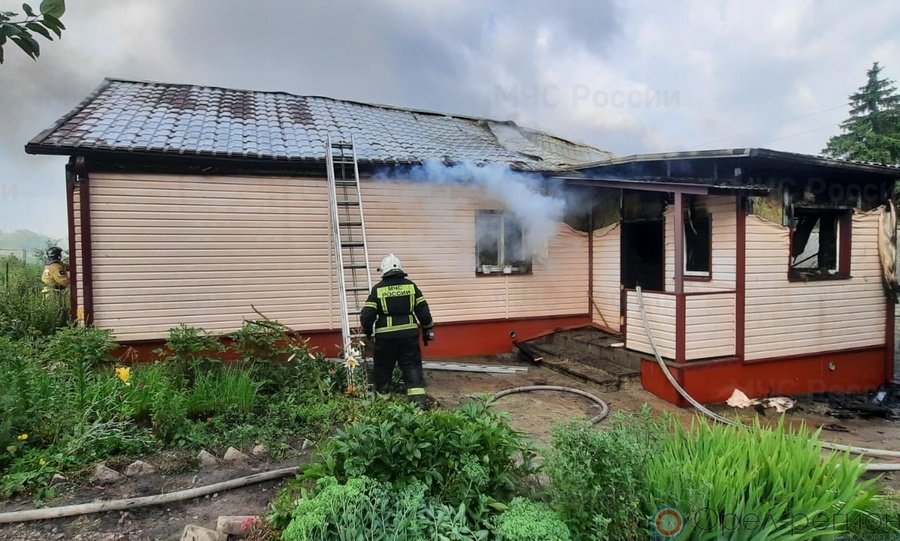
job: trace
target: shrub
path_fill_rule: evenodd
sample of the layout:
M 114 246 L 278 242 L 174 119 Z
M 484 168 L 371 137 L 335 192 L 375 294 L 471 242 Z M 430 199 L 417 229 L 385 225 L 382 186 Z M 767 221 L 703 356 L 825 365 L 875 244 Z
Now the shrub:
M 488 531 L 474 531 L 466 524 L 465 508 L 454 509 L 426 498 L 424 485 L 414 483 L 397 490 L 389 484 L 379 482 L 367 477 L 357 477 L 340 484 L 333 476 L 319 479 L 314 494 L 306 494 L 296 502 L 291 519 L 281 537 L 286 541 L 319 541 L 346 540 L 393 541 L 397 540 L 420 541 L 439 539 L 459 541 L 477 541 L 487 539 Z
M 0 330 L 0 334 L 16 339 L 46 336 L 67 325 L 69 317 L 69 292 L 47 295 L 42 293 L 43 285 L 40 280 L 42 264 L 26 264 L 19 258 L 12 256 L 0 257 Z M 9 280 L 5 279 L 7 267 L 9 271 Z
M 58 332 L 48 341 L 44 354 L 51 367 L 57 367 L 55 373 L 61 384 L 56 392 L 64 391 L 71 396 L 75 410 L 83 411 L 87 408 L 88 388 L 96 379 L 98 375 L 96 370 L 99 366 L 112 360 L 111 353 L 117 344 L 112 341 L 109 331 L 88 327 L 69 327 Z
M 410 405 L 386 402 L 378 418 L 361 421 L 342 430 L 326 442 L 320 452 L 322 462 L 306 466 L 307 478 L 335 477 L 343 481 L 353 477 L 366 476 L 401 489 L 411 485 L 423 484 L 428 495 L 453 506 L 465 505 L 472 517 L 483 515 L 493 500 L 508 501 L 524 478 L 534 472 L 532 465 L 533 452 L 521 435 L 507 424 L 506 418 L 489 410 L 487 401 L 480 400 L 466 404 L 455 410 L 420 412 Z
M 166 343 L 167 351 L 162 349 L 156 350 L 157 355 L 165 358 L 165 365 L 171 369 L 173 375 L 183 380 L 184 384 L 189 387 L 193 385 L 195 375 L 207 371 L 220 364 L 217 355 L 225 350 L 218 338 L 202 329 L 182 324 L 169 330 L 169 337 Z
M 685 516 L 683 537 L 691 539 L 831 539 L 847 531 L 847 522 L 875 509 L 873 481 L 862 481 L 864 470 L 860 458 L 838 453 L 823 455 L 818 433 L 809 434 L 805 428 L 791 429 L 784 426 L 783 417 L 775 427 L 763 428 L 757 422 L 747 429 L 710 423 L 703 418 L 688 430 L 673 420 L 660 449 L 649 460 L 647 473 L 651 495 L 644 510 L 651 514 L 664 507 L 673 507 Z M 757 517 L 750 530 L 741 521 Z M 737 524 L 728 517 L 737 517 Z
M 550 479 L 549 494 L 552 505 L 570 529 L 573 540 L 600 539 L 623 540 L 642 539 L 646 537 L 644 521 L 641 505 L 646 492 L 644 470 L 656 443 L 654 425 L 646 408 L 642 415 L 617 413 L 611 420 L 608 427 L 596 428 L 585 421 L 575 421 L 561 425 L 554 431 L 552 441 L 553 447 L 544 466 Z
M 495 532 L 498 541 L 567 541 L 571 539 L 569 529 L 556 513 L 544 504 L 535 502 L 522 498 L 515 498 L 499 520 Z

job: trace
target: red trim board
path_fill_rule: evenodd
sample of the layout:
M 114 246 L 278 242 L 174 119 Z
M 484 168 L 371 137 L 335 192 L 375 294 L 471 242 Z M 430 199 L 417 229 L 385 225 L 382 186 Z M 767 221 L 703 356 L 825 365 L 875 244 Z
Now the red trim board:
M 440 324 L 435 326 L 436 340 L 421 350 L 424 357 L 433 358 L 490 355 L 512 352 L 516 341 L 524 341 L 562 330 L 591 326 L 590 314 L 552 316 L 537 318 L 502 319 Z M 166 345 L 164 338 L 154 340 L 124 341 L 114 353 L 115 357 L 134 361 L 148 361 L 157 359 L 153 351 Z M 337 356 L 340 352 L 341 334 L 339 330 L 312 330 L 308 331 L 298 331 L 297 335 L 308 338 L 310 346 L 330 356 Z M 227 338 L 223 337 L 223 342 L 227 342 Z
M 736 388 L 753 397 L 820 392 L 864 392 L 876 389 L 885 382 L 884 358 L 886 345 L 867 348 L 825 352 L 744 362 L 739 359 L 682 363 L 666 363 L 670 371 L 682 387 L 700 403 L 720 403 L 725 401 Z M 689 405 L 667 380 L 657 362 L 651 359 L 641 359 L 641 381 L 644 388 L 661 398 L 682 407 Z

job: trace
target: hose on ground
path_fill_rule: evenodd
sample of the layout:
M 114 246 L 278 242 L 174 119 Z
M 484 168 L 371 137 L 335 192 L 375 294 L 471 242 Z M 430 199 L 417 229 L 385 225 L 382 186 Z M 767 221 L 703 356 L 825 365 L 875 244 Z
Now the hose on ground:
M 589 423 L 594 424 L 598 423 L 606 417 L 609 413 L 609 408 L 607 404 L 598 397 L 585 391 L 569 387 L 549 385 L 533 385 L 529 386 L 522 386 L 504 390 L 493 395 L 491 399 L 495 400 L 511 394 L 536 391 L 556 391 L 572 393 L 585 397 L 595 403 L 600 409 L 600 413 L 590 419 Z
M 741 423 L 728 419 L 708 409 L 697 401 L 677 382 L 660 355 L 656 346 L 651 330 L 644 305 L 641 286 L 637 286 L 635 289 L 644 328 L 651 349 L 663 373 L 669 382 L 683 398 L 704 415 L 727 425 L 745 427 Z M 896 451 L 858 447 L 822 441 L 822 447 L 831 450 L 871 456 L 895 458 L 900 458 L 900 452 Z M 863 465 L 870 471 L 900 471 L 900 463 L 868 463 Z
M 52 519 L 110 511 L 124 510 L 148 506 L 165 504 L 190 499 L 240 487 L 293 475 L 297 472 L 298 467 L 289 467 L 255 474 L 226 481 L 180 491 L 150 496 L 115 500 L 102 501 L 57 507 L 0 513 L 0 524 Z

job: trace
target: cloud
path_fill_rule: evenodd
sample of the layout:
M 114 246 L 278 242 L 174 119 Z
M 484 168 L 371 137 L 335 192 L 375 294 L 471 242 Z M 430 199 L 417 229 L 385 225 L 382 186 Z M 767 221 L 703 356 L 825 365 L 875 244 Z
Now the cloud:
M 846 114 L 846 97 L 864 82 L 865 71 L 875 59 L 884 62 L 887 76 L 900 76 L 900 45 L 895 30 L 900 22 L 900 4 L 884 1 L 866 3 L 866 9 L 844 3 L 809 0 L 778 2 L 683 0 L 676 2 L 495 1 L 487 2 L 389 0 L 374 2 L 260 0 L 252 3 L 235 0 L 72 2 L 63 20 L 68 28 L 61 41 L 43 44 L 43 56 L 35 63 L 9 47 L 0 76 L 0 229 L 28 227 L 56 236 L 65 236 L 63 159 L 23 154 L 22 145 L 83 99 L 106 76 L 294 92 L 505 119 L 624 154 L 703 147 L 765 146 L 810 153 L 818 152 Z

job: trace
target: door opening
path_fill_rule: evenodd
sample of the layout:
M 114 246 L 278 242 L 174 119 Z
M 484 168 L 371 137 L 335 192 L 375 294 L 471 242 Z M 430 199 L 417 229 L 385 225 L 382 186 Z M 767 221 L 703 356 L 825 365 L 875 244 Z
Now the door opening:
M 639 285 L 644 289 L 650 291 L 664 291 L 665 262 L 664 225 L 664 220 L 622 222 L 621 248 L 621 281 L 625 288 L 632 289 Z

